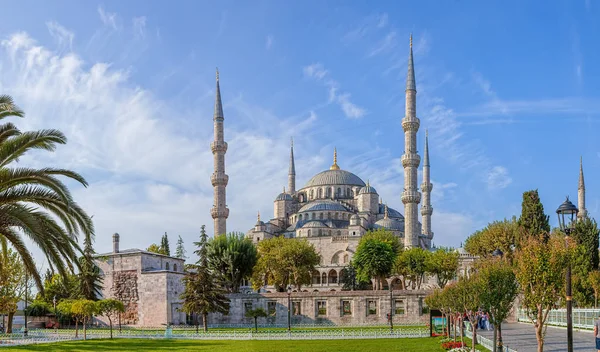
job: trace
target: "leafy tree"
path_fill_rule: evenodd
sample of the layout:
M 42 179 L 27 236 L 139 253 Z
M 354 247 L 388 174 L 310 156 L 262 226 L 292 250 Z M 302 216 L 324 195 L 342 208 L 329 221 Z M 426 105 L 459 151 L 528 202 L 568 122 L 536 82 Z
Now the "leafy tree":
M 387 243 L 391 246 L 395 255 L 397 255 L 401 252 L 403 248 L 403 244 L 400 242 L 399 238 L 390 231 L 383 228 L 378 228 L 380 229 L 371 230 L 366 233 L 361 239 L 372 239 Z
M 409 279 L 409 285 L 420 290 L 425 275 L 428 271 L 428 263 L 431 263 L 430 260 L 431 253 L 419 247 L 415 247 L 403 251 L 397 258 L 395 264 L 395 272 L 403 276 L 403 285 L 406 285 L 406 279 Z
M 101 314 L 107 317 L 109 321 L 110 331 L 110 338 L 113 339 L 113 324 L 112 319 L 116 317 L 120 313 L 124 313 L 125 309 L 124 305 L 121 301 L 113 299 L 105 299 L 97 302 L 98 306 L 98 314 Z
M 258 289 L 266 284 L 275 286 L 279 290 L 283 290 L 290 285 L 294 285 L 299 291 L 303 285 L 310 285 L 312 281 L 312 274 L 316 267 L 320 262 L 320 257 L 312 244 L 305 240 L 296 239 L 296 240 L 287 239 L 281 236 L 269 239 L 259 242 L 257 249 L 258 253 L 258 259 L 252 274 L 252 285 L 254 289 Z
M 451 299 L 455 302 L 452 304 L 456 306 L 456 311 L 463 313 L 468 317 L 473 332 L 472 345 L 472 351 L 475 352 L 475 347 L 477 339 L 477 331 L 476 327 L 477 323 L 477 319 L 476 314 L 478 310 L 482 305 L 481 297 L 484 288 L 480 281 L 473 276 L 469 277 L 461 277 L 457 283 L 450 289 L 452 293 Z
M 254 309 L 251 309 L 246 312 L 245 315 L 248 318 L 252 318 L 254 319 L 255 331 L 258 332 L 257 323 L 257 319 L 260 317 L 267 317 L 268 315 L 266 311 L 262 308 L 258 308 Z
M 169 256 L 170 256 L 170 248 L 167 232 L 165 232 L 161 239 L 161 243 L 160 247 L 162 254 Z
M 92 246 L 92 239 L 88 236 L 84 240 L 83 256 L 79 258 L 80 272 L 78 276 L 79 288 L 80 294 L 83 298 L 96 301 L 101 294 L 102 284 L 102 280 L 99 267 L 95 264 L 94 257 L 95 252 Z
M 352 261 L 348 265 L 341 270 L 340 275 L 339 282 L 343 285 L 342 290 L 352 290 L 350 291 L 359 290 L 366 290 L 370 283 L 364 280 L 361 281 L 358 276 L 356 269 Z
M 199 255 L 198 264 L 188 266 L 189 270 L 183 280 L 185 287 L 184 291 L 181 296 L 183 303 L 182 311 L 190 314 L 197 314 L 203 316 L 203 327 L 205 332 L 208 331 L 207 319 L 208 313 L 214 312 L 227 313 L 229 309 L 229 300 L 225 295 L 226 291 L 221 286 L 216 277 L 211 272 L 208 266 L 207 251 L 207 237 L 204 224 L 201 229 L 201 233 L 200 242 L 197 242 L 198 248 L 195 253 Z
M 529 237 L 533 236 L 536 237 L 542 234 L 547 234 L 550 232 L 549 217 L 544 212 L 544 208 L 541 202 L 537 189 L 535 190 L 531 190 L 523 193 L 522 210 L 521 216 L 518 220 L 518 225 L 522 228 L 524 236 Z
M 39 300 L 34 300 L 33 302 L 29 303 L 27 309 L 26 308 L 27 314 L 27 316 L 34 316 L 38 317 L 45 316 L 50 313 L 52 312 L 52 307 L 47 303 L 43 301 Z
M 600 292 L 600 271 L 598 270 L 594 270 L 589 273 L 589 277 L 588 279 L 591 286 L 594 292 L 594 307 L 596 310 L 597 306 L 598 296 Z
M 600 245 L 599 236 L 600 232 L 596 222 L 593 218 L 586 217 L 580 220 L 575 223 L 575 230 L 571 235 L 576 244 L 583 246 L 584 250 L 584 256 L 588 265 L 588 271 L 599 269 L 599 257 L 598 248 Z
M 184 243 L 181 237 L 179 235 L 176 248 L 175 257 L 182 259 L 187 259 L 186 255 L 186 251 L 184 247 Z
M 553 235 L 548 240 L 543 236 L 531 236 L 522 243 L 521 248 L 517 253 L 515 273 L 523 294 L 521 305 L 525 309 L 535 328 L 538 347 L 538 352 L 543 352 L 544 339 L 546 330 L 546 322 L 549 312 L 554 308 L 562 295 L 564 283 L 564 269 L 567 263 L 566 251 L 562 236 Z
M 427 256 L 426 265 L 426 271 L 434 275 L 436 275 L 438 284 L 440 288 L 444 288 L 446 284 L 456 276 L 459 264 L 459 253 L 449 248 L 445 248 L 441 247 Z
M 46 275 L 44 282 L 44 289 L 43 294 L 39 292 L 37 298 L 42 300 L 49 304 L 52 304 L 54 297 L 58 301 L 69 299 L 73 300 L 82 298 L 78 276 L 73 274 L 68 274 L 64 276 L 60 274 L 51 274 L 49 271 Z
M 23 263 L 18 253 L 10 247 L 6 238 L 0 234 L 0 313 L 8 315 L 7 333 L 12 333 L 12 325 L 13 317 L 17 310 L 17 304 L 23 296 L 25 288 L 25 271 L 23 267 Z
M 367 281 L 373 279 L 373 290 L 379 290 L 383 289 L 383 282 L 387 276 L 391 274 L 396 256 L 393 246 L 389 243 L 380 239 L 371 237 L 361 238 L 355 254 L 353 258 L 353 265 L 355 266 L 359 281 Z
M 496 221 L 489 224 L 482 230 L 477 231 L 467 238 L 464 247 L 467 252 L 485 258 L 491 257 L 492 253 L 497 249 L 501 250 L 508 261 L 512 263 L 513 255 L 513 250 L 517 245 L 522 231 L 517 222 L 514 216 L 511 220 Z
M 248 239 L 246 239 L 243 233 L 232 233 L 225 235 L 226 234 L 219 235 L 208 242 L 207 252 L 209 267 L 216 275 L 220 276 L 220 281 L 224 283 L 228 292 L 233 293 L 237 293 L 244 279 L 249 279 L 252 274 L 252 269 L 255 265 L 257 261 L 257 250 L 253 243 Z
M 93 301 L 85 299 L 80 299 L 76 300 L 64 300 L 58 304 L 57 308 L 62 314 L 71 316 L 75 319 L 76 327 L 75 337 L 78 337 L 78 324 L 81 323 L 83 324 L 84 334 L 84 339 L 88 338 L 87 337 L 87 324 L 92 317 L 94 315 L 98 313 L 98 305 Z
M 19 255 L 27 271 L 31 275 L 39 290 L 43 291 L 41 276 L 27 247 L 26 242 L 35 244 L 44 254 L 49 265 L 63 274 L 79 264 L 77 260 L 80 249 L 77 242 L 77 237 L 82 234 L 87 237 L 93 237 L 94 229 L 92 221 L 86 213 L 74 200 L 67 186 L 60 178 L 63 177 L 87 187 L 87 182 L 82 176 L 70 170 L 47 167 L 38 169 L 26 167 L 14 167 L 14 163 L 21 159 L 31 150 L 39 149 L 52 152 L 60 144 L 65 144 L 67 140 L 63 133 L 54 129 L 26 132 L 22 132 L 13 124 L 9 122 L 0 125 L 0 211 L 2 215 L 0 222 L 0 233 Z M 0 99 L 0 120 L 12 116 L 23 117 L 24 113 L 15 104 L 10 96 L 2 95 Z
M 166 254 L 162 248 L 162 247 L 154 243 L 153 242 L 146 250 L 146 251 L 159 254 L 166 255 Z
M 571 241 L 574 248 L 569 249 L 572 255 L 570 256 L 572 275 L 572 294 L 574 303 L 578 306 L 588 307 L 594 304 L 593 298 L 594 294 L 593 288 L 590 281 L 590 274 L 593 270 L 587 248 L 583 245 L 577 245 L 573 239 Z
M 515 274 L 509 262 L 506 260 L 495 259 L 486 261 L 479 267 L 477 272 L 476 277 L 482 287 L 480 298 L 483 310 L 490 314 L 489 321 L 494 325 L 494 345 L 497 346 L 496 341 L 496 337 L 500 332 L 500 345 L 502 345 L 501 330 L 501 324 L 508 316 L 518 293 L 519 289 Z

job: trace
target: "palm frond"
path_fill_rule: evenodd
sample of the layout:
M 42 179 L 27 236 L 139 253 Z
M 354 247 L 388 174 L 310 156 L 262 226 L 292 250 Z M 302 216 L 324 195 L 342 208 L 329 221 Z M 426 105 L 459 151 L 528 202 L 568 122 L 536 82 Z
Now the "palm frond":
M 7 95 L 0 95 L 0 119 L 10 116 L 24 117 L 24 113 L 14 102 L 11 96 Z
M 11 162 L 16 160 L 29 150 L 32 149 L 41 149 L 50 151 L 54 151 L 56 147 L 56 144 L 66 144 L 66 138 L 62 132 L 52 129 L 44 130 L 30 132 L 24 132 L 9 139 L 0 144 L 0 167 L 5 167 Z

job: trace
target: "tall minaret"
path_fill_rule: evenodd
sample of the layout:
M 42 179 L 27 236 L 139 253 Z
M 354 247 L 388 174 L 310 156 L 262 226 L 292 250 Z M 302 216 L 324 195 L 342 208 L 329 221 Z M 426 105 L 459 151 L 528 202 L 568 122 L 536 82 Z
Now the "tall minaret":
M 404 233 L 405 239 L 405 248 L 419 247 L 418 205 L 420 201 L 421 195 L 418 189 L 417 170 L 420 163 L 420 158 L 417 152 L 417 141 L 416 134 L 420 126 L 420 121 L 416 116 L 416 87 L 413 60 L 412 43 L 412 33 L 410 40 L 410 50 L 408 64 L 408 70 L 405 93 L 406 97 L 406 101 L 405 116 L 402 120 L 402 126 L 405 136 L 405 151 L 401 158 L 402 163 L 404 170 L 404 190 L 401 198 L 404 205 L 405 227 Z
M 228 175 L 225 174 L 225 155 L 228 146 L 224 139 L 224 129 L 223 125 L 224 117 L 221 99 L 219 80 L 219 73 L 217 68 L 216 75 L 216 93 L 213 122 L 214 122 L 214 140 L 211 144 L 211 148 L 214 160 L 214 171 L 211 177 L 211 182 L 214 188 L 214 204 L 211 210 L 211 215 L 214 220 L 214 235 L 226 234 L 226 220 L 229 214 L 229 210 L 226 205 L 226 187 L 228 183 Z
M 581 156 L 580 163 L 580 170 L 578 188 L 578 207 L 579 211 L 577 216 L 579 219 L 583 219 L 588 216 L 587 215 L 587 210 L 585 206 L 585 189 L 584 176 L 582 162 L 582 158 Z
M 293 139 L 291 139 L 290 159 L 289 163 L 288 182 L 288 189 L 289 193 L 293 196 L 295 192 L 295 177 L 296 175 L 295 170 L 295 166 L 293 148 Z
M 433 187 L 430 181 L 430 164 L 429 160 L 428 139 L 428 133 L 426 129 L 426 134 L 424 151 L 423 170 L 423 182 L 421 185 L 423 200 L 421 208 L 422 220 L 422 233 L 427 237 L 429 246 L 433 237 L 433 233 L 431 229 L 431 217 L 433 210 L 431 203 L 431 191 Z

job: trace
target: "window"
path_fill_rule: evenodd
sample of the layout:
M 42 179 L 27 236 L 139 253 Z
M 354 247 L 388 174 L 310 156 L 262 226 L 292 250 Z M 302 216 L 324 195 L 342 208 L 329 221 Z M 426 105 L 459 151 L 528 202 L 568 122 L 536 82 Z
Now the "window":
M 173 269 L 173 271 L 177 271 L 177 264 L 174 264 Z
M 317 198 L 322 198 L 322 189 L 318 189 L 317 192 Z
M 351 301 L 347 300 L 343 300 L 341 303 L 342 309 L 342 316 L 352 315 Z
M 268 301 L 267 304 L 267 314 L 270 316 L 275 316 L 276 314 L 276 302 L 274 301 Z
M 376 315 L 377 313 L 377 301 L 375 300 L 368 300 L 367 303 L 367 314 L 370 315 Z
M 317 315 L 327 316 L 327 302 L 325 301 L 317 301 Z
M 166 264 L 166 270 L 170 270 L 170 266 L 168 262 Z
M 301 315 L 301 302 L 297 301 L 299 302 L 292 302 L 292 314 L 295 315 Z
M 341 188 L 337 188 L 337 196 L 338 198 L 341 197 L 342 193 Z
M 246 313 L 251 310 L 253 309 L 253 305 L 252 302 L 244 302 L 244 313 Z
M 421 307 L 421 315 L 428 314 L 429 314 L 429 308 L 424 302 L 423 298 L 419 298 L 419 304 Z
M 318 231 L 318 236 L 322 236 L 322 231 L 320 228 Z
M 308 230 L 308 237 L 312 236 L 311 235 L 311 230 Z
M 337 221 L 339 214 L 337 213 L 334 214 L 334 219 L 336 219 Z
M 322 220 L 323 220 L 323 213 L 320 213 L 319 215 L 319 219 Z
M 404 315 L 405 313 L 405 307 L 404 300 L 398 299 L 396 299 L 394 304 L 395 306 L 395 314 L 398 315 Z
M 301 220 L 302 222 L 302 214 L 301 214 L 298 216 L 300 222 Z
M 348 263 L 348 260 L 349 258 L 348 254 L 344 254 L 343 259 L 343 263 Z
M 331 219 L 331 214 L 329 211 L 327 214 L 327 218 L 328 220 Z
M 310 191 L 310 199 L 312 200 L 314 197 L 314 191 L 312 188 Z

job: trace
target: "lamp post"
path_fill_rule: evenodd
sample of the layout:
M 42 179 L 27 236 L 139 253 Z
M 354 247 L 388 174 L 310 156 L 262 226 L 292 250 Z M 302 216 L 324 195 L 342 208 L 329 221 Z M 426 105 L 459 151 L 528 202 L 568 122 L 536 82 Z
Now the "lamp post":
M 287 290 L 288 300 L 288 333 L 292 332 L 291 331 L 291 294 L 292 290 L 291 286 L 288 286 Z
M 559 207 L 556 211 L 558 216 L 560 229 L 565 235 L 565 244 L 568 249 L 570 236 L 574 229 L 576 216 L 578 212 L 577 207 L 567 198 Z M 573 352 L 573 336 L 572 317 L 571 268 L 570 258 L 566 269 L 566 304 L 567 326 L 567 352 Z
M 390 328 L 390 333 L 393 334 L 393 290 L 391 282 L 389 287 L 390 293 L 390 310 L 389 314 Z
M 24 328 L 23 332 L 24 336 L 27 336 L 28 334 L 27 321 L 27 311 L 28 303 L 27 305 L 28 297 L 28 280 L 27 269 L 25 269 L 25 299 L 24 318 Z
M 494 347 L 493 351 L 495 352 L 499 349 L 502 352 L 503 344 L 501 332 L 501 322 L 498 322 L 497 326 L 494 327 L 494 331 L 493 335 L 494 341 Z M 496 258 L 503 259 L 503 257 L 504 253 L 499 249 L 497 249 L 492 252 L 492 256 Z

